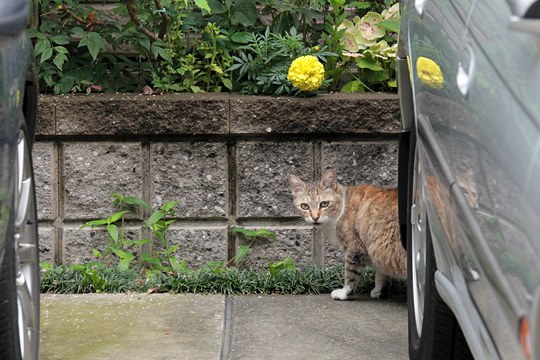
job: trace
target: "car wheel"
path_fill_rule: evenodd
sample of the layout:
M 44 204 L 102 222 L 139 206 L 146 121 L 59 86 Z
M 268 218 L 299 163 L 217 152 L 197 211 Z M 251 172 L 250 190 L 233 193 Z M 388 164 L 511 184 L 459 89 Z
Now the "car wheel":
M 441 298 L 438 293 L 435 284 L 436 263 L 431 238 L 429 224 L 422 191 L 423 174 L 416 150 L 412 157 L 413 161 L 412 175 L 411 208 L 411 219 L 407 239 L 408 275 L 407 283 L 408 289 L 408 320 L 409 358 L 413 360 L 450 359 L 473 359 L 455 316 Z
M 24 128 L 19 131 L 17 150 L 17 157 L 14 165 L 15 183 L 14 201 L 11 211 L 10 223 L 8 227 L 5 255 L 0 276 L 0 286 L 2 290 L 0 294 L 0 359 L 37 359 L 39 343 L 39 274 L 36 206 L 35 199 L 35 192 L 29 138 Z

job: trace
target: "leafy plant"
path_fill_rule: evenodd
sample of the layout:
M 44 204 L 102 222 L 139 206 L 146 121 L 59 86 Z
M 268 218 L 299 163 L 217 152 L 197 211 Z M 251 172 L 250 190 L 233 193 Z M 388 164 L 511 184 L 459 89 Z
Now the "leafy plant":
M 191 50 L 178 45 L 170 46 L 167 50 L 167 60 L 160 61 L 152 71 L 153 86 L 156 90 L 166 92 L 172 91 L 177 92 L 220 92 L 224 88 L 231 90 L 232 86 L 231 75 L 225 71 L 232 63 L 232 58 L 224 44 L 229 40 L 219 27 L 209 22 L 199 35 Z M 174 39 L 176 35 L 170 33 L 169 39 Z
M 303 55 L 314 55 L 325 64 L 325 90 L 340 91 L 393 90 L 395 86 L 394 57 L 398 24 L 396 0 L 353 1 L 341 0 L 202 0 L 124 0 L 106 13 L 78 0 L 36 0 L 41 7 L 40 26 L 28 32 L 34 40 L 39 75 L 44 88 L 55 93 L 106 91 L 138 91 L 144 86 L 145 93 L 164 92 L 240 91 L 247 94 L 297 95 L 287 78 L 287 69 L 293 59 Z M 355 14 L 359 20 L 375 12 L 382 19 L 377 24 L 385 30 L 384 36 L 360 51 L 347 50 L 346 42 L 351 38 L 351 29 L 356 27 Z
M 397 38 L 395 34 L 399 28 L 399 3 L 383 10 L 381 14 L 371 11 L 367 12 L 363 17 L 356 16 L 351 20 L 345 19 L 337 26 L 340 36 L 341 59 L 346 63 L 342 68 L 349 69 L 356 67 L 356 72 L 349 71 L 349 76 L 354 79 L 342 86 L 342 91 L 349 92 L 358 92 L 380 90 L 384 90 L 397 87 L 395 72 L 395 59 L 397 51 Z
M 275 240 L 276 238 L 275 233 L 266 229 L 261 229 L 253 230 L 242 227 L 232 227 L 229 232 L 236 234 L 240 234 L 249 241 L 247 245 L 240 245 L 238 248 L 235 256 L 232 260 L 234 264 L 238 263 L 251 253 L 251 248 L 253 244 L 257 241 L 262 240 Z
M 130 240 L 125 235 L 125 217 L 127 213 L 150 208 L 148 204 L 140 198 L 132 196 L 123 196 L 117 193 L 113 193 L 115 207 L 121 209 L 108 217 L 90 221 L 84 224 L 81 229 L 88 227 L 92 228 L 105 227 L 108 234 L 109 243 L 103 251 L 93 250 L 94 256 L 99 260 L 103 259 L 107 263 L 118 261 L 118 270 L 123 271 L 129 270 L 133 261 L 138 260 L 139 264 L 146 266 L 151 270 L 155 269 L 165 272 L 183 272 L 186 268 L 186 263 L 178 260 L 173 254 L 178 250 L 179 246 L 169 244 L 166 234 L 169 227 L 176 221 L 170 218 L 175 216 L 174 207 L 178 205 L 178 201 L 169 201 L 153 212 L 143 225 L 152 230 L 153 238 L 162 248 L 152 256 L 144 252 L 139 256 L 137 251 L 143 245 L 150 243 L 149 239 Z
M 303 55 L 313 55 L 325 63 L 327 57 L 338 56 L 333 53 L 327 52 L 317 47 L 307 48 L 294 27 L 284 35 L 276 34 L 271 32 L 268 26 L 264 34 L 253 33 L 247 37 L 246 45 L 239 47 L 239 56 L 233 56 L 234 64 L 228 69 L 236 75 L 237 86 L 244 94 L 258 94 L 275 95 L 292 94 L 296 92 L 287 77 L 287 72 L 292 61 L 297 57 Z

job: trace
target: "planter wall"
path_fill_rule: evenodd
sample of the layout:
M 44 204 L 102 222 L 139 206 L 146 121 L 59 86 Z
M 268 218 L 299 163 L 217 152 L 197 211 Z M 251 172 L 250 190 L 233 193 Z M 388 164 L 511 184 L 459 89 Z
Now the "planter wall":
M 253 252 L 245 261 L 244 266 L 266 266 L 269 262 L 291 257 L 300 265 L 341 263 L 341 255 L 334 244 L 327 243 L 320 234 L 298 218 L 293 207 L 287 182 L 287 174 L 292 173 L 309 180 L 318 179 L 327 168 L 335 168 L 343 184 L 373 183 L 385 187 L 397 186 L 397 134 L 399 130 L 399 104 L 396 96 L 384 94 L 322 95 L 312 98 L 280 98 L 217 94 L 181 94 L 156 96 L 106 95 L 41 97 L 37 140 L 34 151 L 40 225 L 41 260 L 64 264 L 92 260 L 92 247 L 101 248 L 107 243 L 105 231 L 78 228 L 86 221 L 113 214 L 111 192 L 139 196 L 156 207 L 169 200 L 178 200 L 178 222 L 171 227 L 170 241 L 181 245 L 178 255 L 195 268 L 211 260 L 229 260 L 242 240 L 227 232 L 231 226 L 272 229 L 277 232 L 277 240 L 255 244 Z M 142 226 L 146 213 L 129 219 L 127 227 L 131 237 L 149 236 Z

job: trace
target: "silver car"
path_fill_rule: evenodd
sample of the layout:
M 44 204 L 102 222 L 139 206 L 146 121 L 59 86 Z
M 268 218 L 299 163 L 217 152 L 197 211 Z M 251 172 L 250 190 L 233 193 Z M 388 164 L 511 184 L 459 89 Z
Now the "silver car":
M 39 283 L 37 229 L 35 195 L 31 157 L 31 150 L 36 119 L 37 93 L 31 70 L 33 51 L 25 30 L 28 22 L 30 10 L 30 0 L 0 0 L 0 195 L 0 359 L 37 359 L 39 340 Z
M 402 110 L 402 132 L 400 142 L 399 186 L 400 194 L 400 222 L 403 240 L 408 252 L 409 356 L 413 359 L 540 359 L 540 0 L 402 0 L 398 57 L 399 91 Z

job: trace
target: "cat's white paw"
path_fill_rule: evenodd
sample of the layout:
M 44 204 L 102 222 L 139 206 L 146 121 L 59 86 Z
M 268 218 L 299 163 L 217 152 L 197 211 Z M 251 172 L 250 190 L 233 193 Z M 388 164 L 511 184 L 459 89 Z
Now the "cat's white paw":
M 331 294 L 332 299 L 337 300 L 349 300 L 350 298 L 350 292 L 348 289 L 344 288 L 342 289 L 333 290 Z
M 370 294 L 372 299 L 379 299 L 381 298 L 382 288 L 380 289 L 374 288 L 371 292 Z
M 377 287 L 372 290 L 370 294 L 372 299 L 384 299 L 388 297 L 388 285 L 386 284 L 382 286 L 377 288 Z

